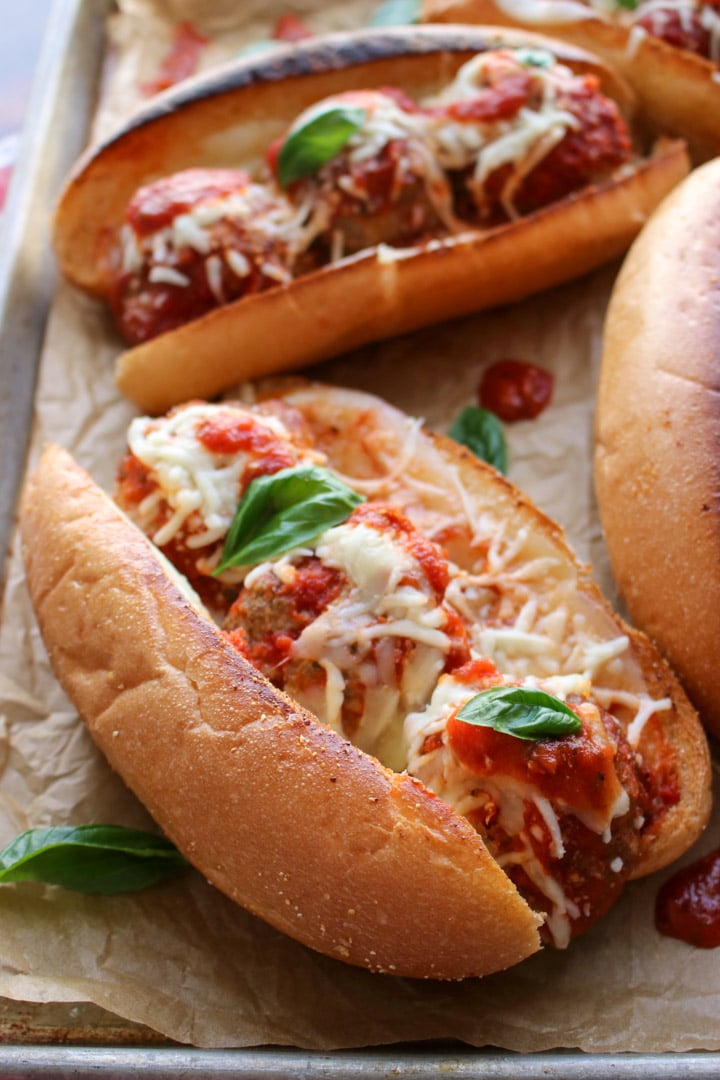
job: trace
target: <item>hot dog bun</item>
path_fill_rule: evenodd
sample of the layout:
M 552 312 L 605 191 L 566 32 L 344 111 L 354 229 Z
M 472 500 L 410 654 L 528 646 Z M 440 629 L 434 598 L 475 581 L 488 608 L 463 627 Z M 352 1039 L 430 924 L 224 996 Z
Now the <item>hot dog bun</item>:
M 720 159 L 695 171 L 660 207 L 629 254 L 615 286 L 608 313 L 597 404 L 595 484 L 613 573 L 633 620 L 655 639 L 673 664 L 706 724 L 716 735 L 720 734 L 720 690 L 717 677 L 720 652 L 716 621 L 720 603 L 720 541 L 717 504 L 720 476 L 717 452 L 720 333 Z
M 422 19 L 432 23 L 471 24 L 493 24 L 544 33 L 595 53 L 625 78 L 636 94 L 640 115 L 650 127 L 684 139 L 696 164 L 706 161 L 720 154 L 720 87 L 717 64 L 690 51 L 676 47 L 659 38 L 618 23 L 578 0 L 423 0 Z
M 489 853 L 474 828 L 414 779 L 387 770 L 272 686 L 235 651 L 151 544 L 63 451 L 50 447 L 26 488 L 21 509 L 21 529 L 29 589 L 54 668 L 102 751 L 172 840 L 207 878 L 231 898 L 305 944 L 355 965 L 409 976 L 455 978 L 486 974 L 516 963 L 538 949 L 537 917 Z M 451 441 L 426 435 L 407 417 L 367 394 L 310 386 L 289 391 L 283 399 L 303 414 L 331 467 L 375 499 L 391 499 L 427 535 L 445 534 L 457 560 L 473 563 L 486 535 L 519 581 L 532 583 L 538 610 L 560 616 L 567 633 L 554 646 L 561 672 L 579 645 L 594 659 L 596 687 L 614 699 L 620 724 L 635 725 L 637 745 L 648 772 L 673 778 L 677 793 L 642 840 L 634 877 L 648 873 L 677 857 L 701 833 L 710 810 L 708 749 L 693 711 L 668 668 L 646 639 L 618 621 L 567 546 L 563 534 L 508 482 Z M 651 721 L 640 717 L 652 700 L 661 702 Z
M 538 921 L 491 857 L 473 829 L 410 777 L 390 773 L 267 684 L 179 589 L 155 550 L 63 451 L 48 449 L 25 495 L 23 535 L 31 593 L 56 672 L 104 754 L 175 843 L 214 886 L 285 933 L 331 956 L 375 970 L 420 977 L 454 978 L 484 974 L 516 963 L 539 948 Z
M 506 303 L 578 276 L 623 253 L 656 203 L 688 170 L 684 147 L 664 142 L 646 159 L 647 146 L 638 148 L 638 159 L 612 179 L 585 189 L 508 224 L 465 231 L 413 246 L 374 245 L 294 278 L 289 283 L 245 296 L 134 347 L 120 357 L 116 372 L 119 389 L 146 411 L 158 412 L 192 397 L 210 397 L 244 378 L 262 376 L 314 362 L 362 344 L 490 306 Z M 190 166 L 241 167 L 256 172 L 270 143 L 284 133 L 301 110 L 320 99 L 348 90 L 391 85 L 418 97 L 437 92 L 472 55 L 505 46 L 546 49 L 575 72 L 594 74 L 624 112 L 632 111 L 632 96 L 624 82 L 588 52 L 525 32 L 484 28 L 422 27 L 340 34 L 299 44 L 266 58 L 246 61 L 173 90 L 146 108 L 107 142 L 89 151 L 74 170 L 58 203 L 53 241 L 62 273 L 83 289 L 106 299 L 111 286 L 98 251 L 121 223 L 127 203 L 140 185 Z

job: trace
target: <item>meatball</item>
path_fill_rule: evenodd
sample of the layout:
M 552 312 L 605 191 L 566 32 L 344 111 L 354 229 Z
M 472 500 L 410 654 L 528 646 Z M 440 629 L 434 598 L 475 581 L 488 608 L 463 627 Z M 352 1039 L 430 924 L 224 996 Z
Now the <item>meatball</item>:
M 390 507 L 366 503 L 355 510 L 345 523 L 323 533 L 310 551 L 303 549 L 253 569 L 248 575 L 224 625 L 233 643 L 275 684 L 331 726 L 394 767 L 402 767 L 400 740 L 402 723 L 408 710 L 421 707 L 429 698 L 439 673 L 464 662 L 469 655 L 465 630 L 458 616 L 442 601 L 449 578 L 448 562 L 438 548 L 419 534 L 402 514 Z
M 518 682 L 500 674 L 488 660 L 477 658 L 441 678 L 428 708 L 407 718 L 405 731 L 409 749 L 407 770 L 467 818 L 481 834 L 491 852 L 534 910 L 545 912 L 544 940 L 561 947 L 586 930 L 613 905 L 638 862 L 643 831 L 655 813 L 649 780 L 616 719 L 593 702 L 588 681 L 578 677 L 564 677 L 563 699 L 582 724 L 581 731 L 556 738 L 519 738 L 495 728 L 467 723 L 457 713 L 479 692 L 498 687 L 527 687 L 544 690 L 552 699 L 561 688 L 551 680 Z
M 580 189 L 606 179 L 634 156 L 628 129 L 615 102 L 600 92 L 595 76 L 577 76 L 544 52 L 506 49 L 480 55 L 459 70 L 455 80 L 431 106 L 437 157 L 452 177 L 458 215 L 477 224 L 494 225 L 540 209 Z
M 138 526 L 153 540 L 178 570 L 186 576 L 209 607 L 223 614 L 236 594 L 244 572 L 241 568 L 231 568 L 215 576 L 225 540 L 242 494 L 255 477 L 303 464 L 323 465 L 326 457 L 312 448 L 303 416 L 285 403 L 268 402 L 251 409 L 236 401 L 217 404 L 194 402 L 176 408 L 162 418 L 137 417 L 130 425 L 127 451 L 119 464 L 114 498 Z
M 352 108 L 362 119 L 357 129 L 332 156 L 311 173 L 288 184 L 288 194 L 296 206 L 307 213 L 305 245 L 321 253 L 323 260 L 338 258 L 378 244 L 407 245 L 459 227 L 451 209 L 451 192 L 446 178 L 437 163 L 426 135 L 424 112 L 400 91 L 389 88 L 375 91 L 354 91 L 327 98 L 311 107 L 296 120 L 288 134 L 271 148 L 269 163 L 276 175 L 285 144 L 311 123 L 334 109 Z
M 243 171 L 192 169 L 157 180 L 137 192 L 129 204 L 118 241 L 110 257 L 111 271 L 110 305 L 121 333 L 130 343 L 137 344 L 196 319 L 215 308 L 289 281 L 292 277 L 295 239 L 294 210 L 284 196 L 268 187 L 253 183 Z

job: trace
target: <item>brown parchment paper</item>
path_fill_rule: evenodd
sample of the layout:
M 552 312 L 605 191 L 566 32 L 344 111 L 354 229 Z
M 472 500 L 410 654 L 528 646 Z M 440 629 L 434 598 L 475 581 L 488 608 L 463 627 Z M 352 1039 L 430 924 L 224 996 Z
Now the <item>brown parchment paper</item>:
M 309 952 L 231 904 L 194 873 L 181 880 L 134 896 L 87 897 L 37 885 L 5 886 L 0 891 L 0 996 L 26 1002 L 89 1002 L 174 1039 L 203 1047 L 285 1045 L 328 1050 L 413 1040 L 452 1039 L 522 1051 L 569 1047 L 598 1052 L 720 1049 L 720 968 L 716 955 L 659 936 L 653 928 L 653 902 L 663 874 L 630 886 L 610 915 L 566 952 L 544 951 L 512 971 L 459 984 L 435 984 L 371 975 Z M 603 315 L 617 266 L 517 306 L 439 326 L 313 368 L 312 376 L 374 391 L 442 430 L 474 396 L 484 366 L 502 357 L 524 357 L 552 371 L 557 381 L 553 403 L 538 420 L 509 426 L 510 475 L 562 524 L 611 597 L 612 588 L 593 499 L 591 471 L 593 397 Z M 99 821 L 149 827 L 145 812 L 104 763 L 52 677 L 27 598 L 18 551 L 11 555 L 0 632 L 0 844 L 28 826 Z M 66 446 L 109 488 L 133 408 L 113 388 L 111 368 L 119 343 L 100 306 L 62 284 L 52 309 L 38 386 L 31 459 L 49 438 Z M 204 67 L 225 59 L 249 40 L 263 38 L 286 5 L 281 1 L 124 0 L 108 27 L 108 66 L 94 134 L 107 130 L 140 99 L 138 88 L 155 74 L 178 20 L 187 19 L 213 40 L 201 59 Z M 363 25 L 374 5 L 364 1 L 296 2 L 292 6 L 316 30 Z M 720 844 L 718 816 L 687 860 Z

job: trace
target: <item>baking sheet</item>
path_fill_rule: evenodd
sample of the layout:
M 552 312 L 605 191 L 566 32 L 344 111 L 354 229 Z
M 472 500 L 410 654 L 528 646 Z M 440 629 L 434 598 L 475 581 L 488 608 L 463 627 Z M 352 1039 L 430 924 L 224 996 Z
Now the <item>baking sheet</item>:
M 415 334 L 409 359 L 407 340 L 336 361 L 317 372 L 336 381 L 376 389 L 380 377 L 387 396 L 409 410 L 424 413 L 431 425 L 439 425 L 470 398 L 489 349 L 511 353 L 533 339 L 542 353 L 552 354 L 561 394 L 548 424 L 576 432 L 580 442 L 572 453 L 573 436 L 567 444 L 555 440 L 550 427 L 540 425 L 511 439 L 512 477 L 531 491 L 536 487 L 536 456 L 549 439 L 558 449 L 558 468 L 542 488 L 543 507 L 563 520 L 580 552 L 592 561 L 610 589 L 595 517 L 587 460 L 590 435 L 592 386 L 596 371 L 597 349 L 585 357 L 574 356 L 573 337 L 580 332 L 596 343 L 602 310 L 596 299 L 609 291 L 614 271 L 612 267 L 584 281 L 527 304 L 510 314 L 502 312 Z M 2 405 L 6 409 L 1 430 L 8 442 L 2 506 L 9 508 L 23 454 L 33 382 L 31 358 L 37 354 L 44 324 L 43 310 L 52 293 L 53 277 L 47 254 L 44 226 L 55 189 L 74 149 L 70 136 L 77 137 L 93 97 L 105 4 L 64 2 L 55 5 L 51 54 L 41 65 L 46 91 L 31 111 L 33 140 L 24 153 L 8 205 L 10 247 L 3 324 L 3 364 L 12 356 L 12 391 Z M 261 1051 L 195 1052 L 186 1059 L 209 1075 L 233 1065 L 236 1075 L 274 1075 L 260 1070 L 279 1068 L 275 1075 L 292 1075 L 292 1069 L 307 1075 L 323 1075 L 322 1068 L 351 1070 L 346 1075 L 385 1075 L 369 1070 L 395 1064 L 409 1075 L 424 1075 L 411 1070 L 442 1063 L 460 1075 L 548 1075 L 594 1075 L 580 1069 L 594 1067 L 594 1059 L 566 1054 L 517 1059 L 510 1056 L 447 1051 L 432 1059 L 424 1049 L 410 1053 L 398 1048 L 389 1052 L 325 1055 L 286 1052 L 279 1059 Z M 610 957 L 627 918 L 636 919 L 638 933 L 653 944 L 645 923 L 650 893 L 638 899 L 639 889 L 633 888 L 633 903 L 620 905 L 602 928 L 600 942 Z M 144 1050 L 129 1059 L 64 1057 L 65 1066 L 72 1059 L 74 1076 L 78 1068 L 100 1062 L 120 1073 L 129 1063 L 158 1070 L 157 1075 L 176 1075 L 182 1059 L 163 1056 L 169 1052 Z M 523 1004 L 542 1005 L 552 972 L 562 980 L 565 958 L 544 959 L 519 980 L 533 991 Z M 641 1023 L 639 1018 L 613 1014 L 613 999 L 625 989 L 622 968 L 609 981 L 603 998 L 618 1032 L 618 1046 L 622 1048 L 628 1025 Z M 715 1056 L 684 1055 L 682 1069 L 708 1069 L 701 1075 L 720 1075 Z M 67 1005 L 67 1030 L 58 1025 L 59 1039 L 83 1030 L 83 1005 Z M 457 1037 L 471 1036 L 471 1016 L 466 1024 L 440 1026 L 430 1018 L 422 1035 L 441 1037 L 454 1027 Z M 615 1075 L 637 1075 L 633 1068 L 643 1059 L 609 1055 L 599 1060 L 612 1065 Z M 64 402 L 60 393 L 43 425 L 63 431 Z M 676 1068 L 672 1059 L 646 1058 L 647 1075 L 669 1075 L 666 1068 Z M 111 1039 L 152 1037 L 131 1024 L 117 1025 Z M 507 1004 L 517 991 L 518 983 L 503 976 L 494 985 Z M 542 333 L 549 307 L 566 316 L 553 334 Z M 115 418 L 110 422 L 120 429 L 126 410 L 122 403 L 103 401 Z M 448 380 L 447 356 L 471 352 Z M 584 943 L 578 943 L 573 962 L 582 986 Z M 413 377 L 412 352 L 425 357 L 421 378 Z M 92 433 L 80 432 L 72 441 L 86 454 Z M 522 1017 L 529 1030 L 546 1022 L 540 1014 Z M 692 985 L 705 985 L 693 970 L 681 973 Z M 405 986 L 393 994 L 380 993 L 380 998 L 394 1006 L 393 997 L 407 993 Z M 571 514 L 567 514 L 566 488 L 576 492 Z M 62 147 L 49 152 L 58 131 L 64 132 Z M 629 973 L 643 993 L 642 969 Z M 26 1068 L 41 1067 L 41 1053 L 26 1061 Z M 564 1038 L 575 1028 L 576 1018 L 571 1016 L 562 1033 Z M 367 1033 L 382 1042 L 381 1028 L 371 1025 Z M 420 994 L 415 1004 L 422 1016 L 427 1006 Z M 478 997 L 478 1007 L 486 1007 L 492 993 Z M 571 1007 L 578 990 L 566 992 L 566 1003 Z M 115 459 L 109 454 L 106 468 L 108 481 Z M 716 998 L 706 1003 L 714 1021 Z M 316 977 L 325 975 L 323 962 L 313 971 Z M 457 995 L 447 994 L 447 1008 L 452 1008 Z M 393 1037 L 406 1037 L 402 1023 Z M 348 979 L 356 982 L 363 974 L 350 972 Z M 15 1006 L 6 1001 L 6 1021 Z M 14 1061 L 0 1053 L 0 1065 Z M 438 384 L 444 388 L 440 395 L 431 391 Z M 56 908 L 49 916 L 56 921 L 60 913 Z M 705 847 L 716 844 L 707 836 Z M 585 371 L 578 384 L 578 368 Z M 72 52 L 63 46 L 72 41 Z M 88 319 L 97 318 L 88 308 Z M 103 1024 L 96 1024 L 101 1038 Z

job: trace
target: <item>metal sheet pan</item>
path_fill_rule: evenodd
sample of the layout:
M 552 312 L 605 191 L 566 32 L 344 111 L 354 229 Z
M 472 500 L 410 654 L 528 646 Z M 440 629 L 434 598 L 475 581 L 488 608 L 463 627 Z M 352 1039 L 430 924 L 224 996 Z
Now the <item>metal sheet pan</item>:
M 419 1078 L 443 1075 L 470 1080 L 481 1078 L 566 1078 L 589 1080 L 610 1075 L 620 1078 L 682 1076 L 692 1080 L 720 1077 L 720 1054 L 704 1053 L 673 1055 L 622 1054 L 596 1055 L 565 1051 L 520 1055 L 502 1051 L 430 1044 L 326 1053 L 264 1047 L 245 1050 L 203 1050 L 169 1045 L 149 1030 L 117 1018 L 92 1005 L 40 1004 L 0 1001 L 0 1075 L 16 1078 L 95 1076 L 101 1070 L 115 1077 L 140 1075 L 149 1078 L 193 1076 L 280 1079 L 295 1077 L 347 1080 L 371 1077 Z M 112 0 L 54 0 L 26 125 L 26 134 L 3 217 L 0 272 L 0 546 L 5 558 L 12 536 L 16 500 L 23 473 L 32 416 L 37 367 L 56 276 L 48 245 L 48 222 L 56 192 L 68 168 L 84 144 L 96 96 L 103 54 L 105 20 L 112 7 Z

